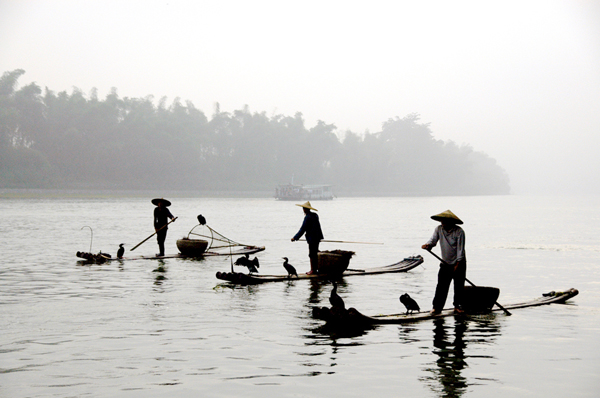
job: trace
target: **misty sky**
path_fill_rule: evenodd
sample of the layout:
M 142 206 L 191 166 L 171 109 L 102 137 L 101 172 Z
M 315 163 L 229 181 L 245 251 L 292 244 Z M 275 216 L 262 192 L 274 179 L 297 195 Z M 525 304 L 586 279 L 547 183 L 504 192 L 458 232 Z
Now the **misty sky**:
M 417 112 L 424 123 L 429 123 L 435 138 L 466 144 L 495 158 L 509 174 L 513 193 L 544 193 L 553 192 L 600 193 L 600 29 L 600 1 L 304 1 L 122 1 L 0 0 L 0 73 L 16 69 L 25 69 L 20 85 L 34 82 L 58 92 L 76 87 L 87 93 L 95 86 L 102 98 L 115 86 L 122 97 L 168 96 L 168 104 L 176 97 L 191 101 L 210 117 L 217 101 L 226 113 L 248 105 L 252 112 L 291 115 L 301 111 L 309 128 L 319 120 L 336 125 L 341 133 L 348 129 L 358 133 L 379 131 L 384 120 Z

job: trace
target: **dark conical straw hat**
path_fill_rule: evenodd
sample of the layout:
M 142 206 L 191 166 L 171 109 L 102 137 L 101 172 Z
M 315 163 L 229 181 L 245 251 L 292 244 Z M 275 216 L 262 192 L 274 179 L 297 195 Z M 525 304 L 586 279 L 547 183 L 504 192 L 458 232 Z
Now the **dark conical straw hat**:
M 447 210 L 443 212 L 436 215 L 431 216 L 432 219 L 438 221 L 444 221 L 451 222 L 455 224 L 463 224 L 463 221 L 459 219 L 456 215 L 449 210 Z
M 303 204 L 296 204 L 297 206 L 305 208 L 312 210 L 318 211 L 318 210 L 312 207 L 309 201 L 308 201 Z
M 151 201 L 154 205 L 158 206 L 160 201 L 161 202 L 162 202 L 165 207 L 167 207 L 171 205 L 171 202 L 163 198 L 156 198 Z

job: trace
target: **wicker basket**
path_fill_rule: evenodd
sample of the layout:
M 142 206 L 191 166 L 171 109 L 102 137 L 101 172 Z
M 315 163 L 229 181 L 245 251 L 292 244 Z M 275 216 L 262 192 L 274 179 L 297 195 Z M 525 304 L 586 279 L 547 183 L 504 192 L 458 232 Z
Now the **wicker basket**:
M 348 268 L 350 259 L 355 253 L 351 251 L 334 250 L 332 251 L 320 251 L 318 254 L 318 272 L 321 274 L 337 275 L 341 274 Z
M 203 255 L 206 250 L 209 242 L 205 240 L 184 238 L 177 240 L 177 246 L 181 254 L 187 256 L 191 256 L 198 257 Z

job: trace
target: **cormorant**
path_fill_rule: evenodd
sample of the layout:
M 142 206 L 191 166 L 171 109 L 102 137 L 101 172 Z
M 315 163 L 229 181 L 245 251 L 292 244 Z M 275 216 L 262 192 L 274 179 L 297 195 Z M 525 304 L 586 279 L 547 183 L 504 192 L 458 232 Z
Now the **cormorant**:
M 201 214 L 197 216 L 197 218 L 199 222 L 200 225 L 205 225 L 206 223 L 206 221 L 205 216 L 204 218 Z
M 238 258 L 234 263 L 235 265 L 248 267 L 249 273 L 258 273 L 257 267 L 258 269 L 259 265 L 258 260 L 256 257 L 252 260 L 249 259 L 249 255 L 247 254 L 243 257 Z
M 334 286 L 329 298 L 330 303 L 332 307 L 332 309 L 337 308 L 344 310 L 345 310 L 345 304 L 343 300 L 337 293 L 337 284 L 335 281 L 331 281 L 332 285 Z
M 122 258 L 125 251 L 124 246 L 123 248 L 124 243 L 120 243 L 122 244 L 119 244 L 119 248 L 117 254 L 117 258 L 120 259 Z
M 288 263 L 288 259 L 287 257 L 283 257 L 284 261 L 283 266 L 285 268 L 288 273 L 288 278 L 290 278 L 295 275 L 298 279 L 298 275 L 296 270 L 295 267 Z
M 416 301 L 410 297 L 407 293 L 403 294 L 399 297 L 400 302 L 405 306 L 407 311 L 406 314 L 412 313 L 414 311 L 420 312 L 420 308 Z

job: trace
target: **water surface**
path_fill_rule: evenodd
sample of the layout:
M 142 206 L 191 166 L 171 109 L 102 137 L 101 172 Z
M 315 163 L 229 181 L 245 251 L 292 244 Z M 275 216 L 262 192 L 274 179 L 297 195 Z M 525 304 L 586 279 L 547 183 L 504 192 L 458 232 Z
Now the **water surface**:
M 215 278 L 215 272 L 231 270 L 231 258 L 118 261 L 103 265 L 81 265 L 74 253 L 84 251 L 116 253 L 119 242 L 131 248 L 153 232 L 151 198 L 130 197 L 32 198 L 0 198 L 3 263 L 0 267 L 0 395 L 8 397 L 107 397 L 197 396 L 294 397 L 333 396 L 505 397 L 562 396 L 597 397 L 600 392 L 600 349 L 598 339 L 600 322 L 600 202 L 598 197 L 503 197 L 377 198 L 343 198 L 316 203 L 326 239 L 380 243 L 384 245 L 322 244 L 322 249 L 354 250 L 351 268 L 388 265 L 410 255 L 423 254 L 426 263 L 408 273 L 346 277 L 338 289 L 346 304 L 370 315 L 402 312 L 398 297 L 406 291 L 427 311 L 430 307 L 437 271 L 436 261 L 419 247 L 429 238 L 436 224 L 428 216 L 450 209 L 463 219 L 467 240 L 468 278 L 476 284 L 501 288 L 500 302 L 508 304 L 535 298 L 548 291 L 578 288 L 581 294 L 566 304 L 514 310 L 511 317 L 499 313 L 464 319 L 450 318 L 405 325 L 387 325 L 356 333 L 331 333 L 310 315 L 312 307 L 327 305 L 331 285 L 325 282 L 293 281 L 251 286 L 232 286 Z M 176 253 L 175 240 L 183 236 L 197 223 L 196 214 L 203 214 L 212 228 L 241 243 L 264 245 L 267 249 L 258 255 L 261 274 L 281 274 L 284 255 L 301 271 L 309 270 L 306 243 L 290 241 L 302 222 L 302 211 L 292 203 L 259 198 L 245 199 L 170 197 L 172 213 L 180 218 L 169 228 L 166 253 Z M 153 238 L 129 254 L 156 254 L 157 245 Z

